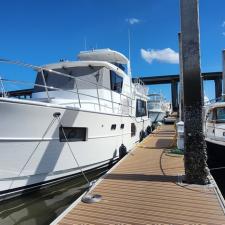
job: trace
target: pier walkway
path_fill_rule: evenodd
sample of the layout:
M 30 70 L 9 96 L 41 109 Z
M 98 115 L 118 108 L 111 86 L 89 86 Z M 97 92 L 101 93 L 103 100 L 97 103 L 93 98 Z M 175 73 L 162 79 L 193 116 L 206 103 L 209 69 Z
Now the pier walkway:
M 102 195 L 102 201 L 92 204 L 86 204 L 79 201 L 75 202 L 63 216 L 59 217 L 56 223 L 61 225 L 84 224 L 210 224 L 217 225 L 225 224 L 225 218 L 223 208 L 223 201 L 213 185 L 207 185 L 203 186 L 197 185 L 190 185 L 181 183 L 181 174 L 184 174 L 183 161 L 183 156 L 170 154 L 166 151 L 173 145 L 175 133 L 173 125 L 163 125 L 141 143 L 129 154 L 122 160 L 93 188 L 92 193 Z

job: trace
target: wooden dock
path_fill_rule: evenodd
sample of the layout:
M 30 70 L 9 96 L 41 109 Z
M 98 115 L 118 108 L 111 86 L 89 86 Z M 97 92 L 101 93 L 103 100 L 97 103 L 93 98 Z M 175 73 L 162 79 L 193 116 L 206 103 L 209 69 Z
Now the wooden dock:
M 184 174 L 183 161 L 183 156 L 170 154 L 167 151 L 173 143 L 175 134 L 174 125 L 163 125 L 141 143 L 129 154 L 122 160 L 93 188 L 92 193 L 102 195 L 102 201 L 92 204 L 86 204 L 79 201 L 75 202 L 70 209 L 55 221 L 54 224 L 66 225 L 79 224 L 210 224 L 217 225 L 225 224 L 225 218 L 223 204 L 223 200 L 214 185 L 190 185 L 182 183 L 181 174 Z

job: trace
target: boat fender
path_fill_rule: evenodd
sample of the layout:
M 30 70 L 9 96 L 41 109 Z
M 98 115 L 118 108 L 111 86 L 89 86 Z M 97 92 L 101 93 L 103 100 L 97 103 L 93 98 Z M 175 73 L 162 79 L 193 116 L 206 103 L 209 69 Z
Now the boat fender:
M 119 147 L 119 158 L 122 159 L 127 153 L 127 149 L 124 144 L 120 144 L 122 145 Z
M 139 140 L 140 143 L 146 136 L 146 134 L 142 129 L 139 135 L 140 139 Z
M 152 132 L 152 130 L 151 126 L 148 125 L 146 129 L 147 136 L 148 135 Z

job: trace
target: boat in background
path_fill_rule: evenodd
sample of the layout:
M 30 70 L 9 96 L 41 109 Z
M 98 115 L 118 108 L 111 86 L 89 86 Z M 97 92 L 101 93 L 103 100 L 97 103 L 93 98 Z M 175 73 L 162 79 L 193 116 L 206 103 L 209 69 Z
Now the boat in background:
M 2 60 L 0 62 L 33 69 L 37 74 L 31 97 L 27 99 L 11 98 L 7 91 L 8 83 L 23 85 L 27 82 L 1 78 L 0 115 L 1 119 L 0 128 L 0 197 L 3 199 L 11 197 L 25 191 L 62 180 L 101 167 L 109 165 L 121 158 L 135 146 L 146 134 L 150 132 L 151 122 L 147 114 L 148 89 L 137 80 L 134 84 L 130 75 L 129 60 L 121 53 L 108 49 L 79 52 L 79 61 L 65 61 L 43 66 L 34 66 L 16 61 Z
M 163 95 L 161 94 L 150 94 L 148 95 L 149 99 L 147 105 L 148 103 L 148 115 L 152 122 L 153 123 L 161 122 L 164 120 L 165 116 L 168 116 L 171 112 L 171 105 L 167 102 L 164 99 Z
M 205 126 L 205 140 L 208 142 L 225 147 L 225 102 L 216 102 L 206 106 Z

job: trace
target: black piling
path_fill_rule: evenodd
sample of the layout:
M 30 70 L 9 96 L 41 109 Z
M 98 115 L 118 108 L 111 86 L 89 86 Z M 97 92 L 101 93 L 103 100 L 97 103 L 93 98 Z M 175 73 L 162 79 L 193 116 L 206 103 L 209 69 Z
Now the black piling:
M 183 103 L 184 105 L 183 98 L 183 72 L 182 55 L 182 46 L 181 33 L 178 33 L 179 49 L 179 62 L 180 68 L 179 81 L 180 79 L 179 86 L 179 119 L 180 121 L 184 121 L 183 110 L 184 106 Z
M 180 0 L 181 16 L 181 27 L 182 53 L 183 75 L 184 110 L 184 137 L 185 151 L 184 155 L 185 173 L 185 178 L 187 183 L 203 184 L 207 184 L 207 174 L 208 176 L 206 146 L 203 131 L 203 112 L 202 108 L 203 106 L 202 83 L 200 65 L 200 54 L 199 29 L 198 0 Z
M 177 112 L 178 110 L 178 82 L 173 80 L 171 83 L 171 90 L 172 102 L 172 106 L 173 112 Z

